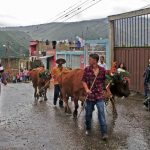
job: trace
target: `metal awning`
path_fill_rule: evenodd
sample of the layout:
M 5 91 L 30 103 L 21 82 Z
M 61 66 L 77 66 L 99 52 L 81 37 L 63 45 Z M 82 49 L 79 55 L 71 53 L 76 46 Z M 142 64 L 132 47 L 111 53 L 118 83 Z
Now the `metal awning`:
M 53 55 L 47 55 L 49 56 L 44 56 L 38 58 L 40 59 L 45 59 L 55 56 Z

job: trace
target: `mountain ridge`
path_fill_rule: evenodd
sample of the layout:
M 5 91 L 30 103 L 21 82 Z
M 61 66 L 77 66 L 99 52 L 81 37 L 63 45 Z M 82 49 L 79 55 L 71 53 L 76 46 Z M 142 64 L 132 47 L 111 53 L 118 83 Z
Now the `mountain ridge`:
M 17 30 L 18 31 L 22 31 L 28 34 L 33 38 L 31 39 L 42 40 L 47 40 L 45 39 L 52 40 L 62 40 L 67 39 L 71 40 L 75 39 L 76 36 L 79 36 L 89 40 L 90 39 L 108 38 L 108 22 L 107 18 L 102 18 L 102 19 L 84 20 L 85 21 L 73 22 L 56 22 L 44 24 L 28 26 L 10 27 L 1 28 L 1 30 L 6 31 L 10 30 L 10 31 L 14 30 L 13 31 Z

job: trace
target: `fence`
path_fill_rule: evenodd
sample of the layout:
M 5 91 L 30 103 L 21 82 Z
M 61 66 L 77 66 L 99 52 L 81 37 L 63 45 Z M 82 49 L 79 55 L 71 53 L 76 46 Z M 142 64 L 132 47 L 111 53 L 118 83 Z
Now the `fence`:
M 127 70 L 130 72 L 131 76 L 131 89 L 138 92 L 143 92 L 144 87 L 143 84 L 143 76 L 144 70 L 148 64 L 149 63 L 148 61 L 150 57 L 150 8 L 145 8 L 147 9 L 143 9 L 135 11 L 117 15 L 111 16 L 109 18 L 110 31 L 109 35 L 110 39 L 110 48 L 111 62 L 114 60 L 118 62 L 119 63 L 125 63 L 127 67 Z

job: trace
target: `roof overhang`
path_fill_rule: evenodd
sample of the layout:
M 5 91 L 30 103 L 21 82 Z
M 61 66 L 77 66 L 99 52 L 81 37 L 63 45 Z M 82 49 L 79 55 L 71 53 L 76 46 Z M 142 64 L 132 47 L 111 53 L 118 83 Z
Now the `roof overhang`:
M 55 56 L 53 55 L 48 55 L 50 56 L 44 56 L 38 58 L 40 59 L 45 59 Z
M 142 9 L 133 11 L 120 14 L 116 15 L 108 16 L 108 20 L 111 21 L 119 19 L 129 18 L 132 17 L 145 15 L 150 14 L 150 8 L 144 8 L 146 9 Z

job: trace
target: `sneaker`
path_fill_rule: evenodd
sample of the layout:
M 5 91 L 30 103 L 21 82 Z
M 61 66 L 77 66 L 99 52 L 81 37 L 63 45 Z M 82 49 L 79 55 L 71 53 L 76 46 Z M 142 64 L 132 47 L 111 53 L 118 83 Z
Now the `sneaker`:
M 108 140 L 108 136 L 109 135 L 105 134 L 102 136 L 102 140 L 107 141 Z
M 64 106 L 63 105 L 59 105 L 60 108 L 64 108 Z
M 88 137 L 90 135 L 90 131 L 88 130 L 87 129 L 85 133 Z
M 125 98 L 125 96 L 121 97 L 121 100 L 124 100 Z
M 59 104 L 60 107 L 63 106 L 63 100 L 62 102 L 60 99 Z
M 53 105 L 56 106 L 57 105 L 56 102 L 53 102 Z
M 150 99 L 148 98 L 144 100 L 143 104 L 148 108 L 150 104 Z

